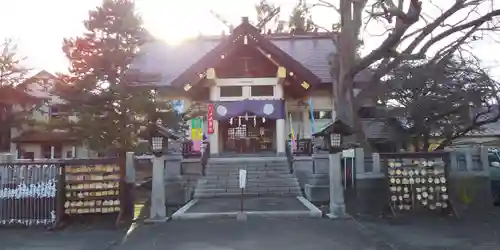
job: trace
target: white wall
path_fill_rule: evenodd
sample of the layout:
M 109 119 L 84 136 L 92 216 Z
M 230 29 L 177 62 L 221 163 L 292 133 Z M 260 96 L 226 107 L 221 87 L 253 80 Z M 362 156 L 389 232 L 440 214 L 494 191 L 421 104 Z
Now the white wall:
M 234 78 L 232 79 L 215 79 L 216 84 L 210 87 L 211 97 L 211 101 L 235 101 L 247 99 L 252 99 L 256 100 L 263 99 L 278 99 L 283 98 L 283 89 L 282 85 L 278 84 L 278 78 Z M 260 86 L 267 85 L 274 86 L 274 96 L 259 97 L 251 96 L 251 86 Z M 220 88 L 224 86 L 242 86 L 242 96 L 238 97 L 220 97 Z
M 307 106 L 306 107 L 310 97 L 313 105 L 313 111 L 331 111 L 333 107 L 333 100 L 328 91 L 322 90 L 324 91 L 317 91 L 313 92 L 310 96 L 305 98 L 301 100 L 286 100 L 286 105 L 287 113 L 292 112 L 295 114 L 292 118 L 292 125 L 295 133 L 299 133 L 301 138 L 311 138 L 312 134 L 312 125 L 311 121 L 309 117 L 309 110 Z M 322 120 L 315 119 L 315 126 L 316 132 L 329 122 L 332 120 L 330 119 L 320 119 Z M 286 127 L 287 131 L 287 136 L 290 132 L 290 123 L 288 115 Z

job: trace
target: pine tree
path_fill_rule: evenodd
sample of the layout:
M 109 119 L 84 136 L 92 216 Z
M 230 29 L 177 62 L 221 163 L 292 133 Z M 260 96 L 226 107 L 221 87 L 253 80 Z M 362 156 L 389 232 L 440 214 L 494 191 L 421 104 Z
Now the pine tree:
M 127 83 L 126 73 L 134 57 L 143 43 L 145 31 L 140 18 L 135 12 L 134 2 L 130 0 L 104 0 L 102 5 L 89 12 L 89 18 L 83 23 L 86 31 L 83 35 L 74 38 L 64 39 L 63 50 L 70 62 L 69 74 L 61 77 L 62 84 L 57 87 L 57 94 L 66 100 L 66 106 L 78 118 L 70 123 L 69 127 L 81 141 L 94 150 L 101 152 L 110 151 L 122 154 L 126 151 L 133 150 L 138 140 L 138 134 L 145 125 L 152 114 L 161 109 L 160 117 L 166 126 L 175 129 L 180 125 L 180 116 L 174 111 L 170 102 L 155 102 L 153 91 L 129 87 Z

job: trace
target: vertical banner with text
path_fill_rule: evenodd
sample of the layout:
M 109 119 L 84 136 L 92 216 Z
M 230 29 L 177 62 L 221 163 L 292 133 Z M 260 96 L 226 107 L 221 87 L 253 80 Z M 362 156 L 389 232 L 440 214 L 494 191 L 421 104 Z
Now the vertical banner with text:
M 213 134 L 214 132 L 214 124 L 213 126 L 214 118 L 214 105 L 215 104 L 212 103 L 208 104 L 207 114 L 208 130 L 208 134 Z

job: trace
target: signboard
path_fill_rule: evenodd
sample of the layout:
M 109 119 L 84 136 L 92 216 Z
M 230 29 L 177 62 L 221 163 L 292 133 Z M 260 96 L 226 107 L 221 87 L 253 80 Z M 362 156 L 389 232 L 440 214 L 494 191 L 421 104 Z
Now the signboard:
M 239 187 L 243 189 L 244 188 L 246 187 L 247 171 L 243 169 L 240 169 L 239 172 Z
M 208 130 L 208 134 L 213 134 L 214 132 L 214 128 L 213 124 L 214 120 L 214 105 L 215 104 L 212 103 L 208 104 L 207 113 Z

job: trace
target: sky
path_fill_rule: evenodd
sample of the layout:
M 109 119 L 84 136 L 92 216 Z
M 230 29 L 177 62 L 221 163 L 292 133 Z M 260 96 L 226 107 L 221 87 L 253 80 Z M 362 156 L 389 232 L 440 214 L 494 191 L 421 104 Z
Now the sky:
M 88 11 L 101 3 L 102 0 L 0 0 L 2 11 L 0 18 L 0 38 L 13 38 L 17 43 L 20 54 L 27 58 L 26 65 L 35 70 L 45 69 L 51 72 L 65 71 L 67 67 L 67 62 L 61 50 L 62 38 L 77 36 L 83 32 L 82 21 L 88 17 Z M 226 27 L 211 14 L 210 10 L 217 12 L 226 20 L 236 25 L 240 22 L 241 16 L 248 16 L 252 19 L 255 15 L 254 6 L 257 0 L 178 0 L 136 0 L 138 13 L 142 16 L 145 26 L 153 35 L 170 43 L 175 44 L 185 38 L 196 36 L 200 34 L 219 34 Z M 483 41 L 475 44 L 474 51 L 485 63 L 488 67 L 497 66 L 496 55 L 500 54 L 500 46 L 495 44 L 491 41 Z M 329 27 L 338 17 L 333 11 L 326 8 L 314 8 L 313 13 L 314 22 L 324 27 Z M 271 2 L 280 5 L 283 13 L 287 13 L 295 6 L 296 0 L 268 0 Z M 378 44 L 377 39 L 372 39 L 366 50 L 370 50 L 369 46 Z M 495 76 L 500 74 L 495 71 Z

